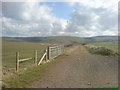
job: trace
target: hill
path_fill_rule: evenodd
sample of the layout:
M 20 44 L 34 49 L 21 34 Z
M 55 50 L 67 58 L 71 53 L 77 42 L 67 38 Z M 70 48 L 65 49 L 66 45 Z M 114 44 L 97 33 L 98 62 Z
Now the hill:
M 92 37 L 84 38 L 87 40 L 85 41 L 91 43 L 96 42 L 118 42 L 118 36 L 97 36 L 96 37 Z
M 66 36 L 52 36 L 50 37 L 3 37 L 3 42 L 5 39 L 5 41 L 20 42 L 32 42 L 47 43 L 88 43 L 103 42 L 118 42 L 118 37 L 116 36 L 103 36 L 89 37 L 84 38 L 86 37 L 80 37 Z
M 18 42 L 40 42 L 53 43 L 81 43 L 85 42 L 85 39 L 83 38 L 78 37 L 66 36 L 54 36 L 52 37 L 3 37 L 3 40 L 7 41 Z

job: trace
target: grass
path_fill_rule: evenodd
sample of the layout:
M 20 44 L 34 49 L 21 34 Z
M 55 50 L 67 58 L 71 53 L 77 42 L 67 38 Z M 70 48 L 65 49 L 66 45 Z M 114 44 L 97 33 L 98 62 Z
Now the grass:
M 35 50 L 38 50 L 38 56 L 39 58 L 43 55 L 44 51 L 44 50 L 48 47 L 44 45 L 44 46 L 39 43 L 25 42 L 17 42 L 9 41 L 9 39 L 5 40 L 7 39 L 3 39 L 2 44 L 2 55 L 3 69 L 3 73 L 7 73 L 11 71 L 15 71 L 16 59 L 16 52 L 19 52 L 20 54 L 20 59 L 25 58 L 34 58 L 34 54 Z M 20 68 L 25 67 L 27 65 L 32 66 L 30 65 L 34 64 L 34 59 L 24 62 L 23 61 L 21 65 L 20 63 Z
M 56 60 L 51 60 L 51 62 L 37 66 L 38 67 L 33 66 L 35 67 L 30 67 L 25 70 L 21 70 L 15 73 L 11 74 L 7 75 L 9 76 L 4 77 L 3 82 L 3 87 L 6 88 L 23 88 L 30 84 L 34 81 L 38 80 L 38 79 L 42 78 L 43 75 L 44 77 L 45 71 L 46 73 L 49 69 L 50 68 L 60 62 L 60 60 L 58 59 L 54 59 Z M 72 53 L 73 51 L 77 49 L 76 47 L 78 46 L 73 46 L 71 47 L 65 48 L 65 54 L 64 52 L 63 56 L 67 54 L 68 55 Z
M 118 47 L 120 44 L 119 42 L 119 44 L 116 42 L 103 42 L 99 43 L 93 43 L 92 45 L 105 47 L 106 48 L 112 50 L 113 50 L 113 51 L 118 53 Z
M 36 67 L 32 67 L 27 69 L 27 70 L 20 71 L 14 74 L 12 74 L 4 78 L 3 83 L 3 87 L 8 88 L 23 88 L 27 85 L 36 80 L 41 78 L 44 74 L 45 71 L 46 73 L 47 69 L 56 64 L 60 61 L 58 60 L 54 60 L 50 62 L 45 64 L 40 65 Z
M 120 54 L 119 50 L 118 52 L 118 47 L 120 44 L 120 43 L 114 42 L 103 42 L 99 43 L 92 43 L 88 45 L 93 45 L 99 47 L 98 49 L 94 48 L 89 48 L 89 50 L 88 48 L 89 52 L 96 54 L 98 54 L 108 56 L 119 56 Z
M 20 59 L 27 58 L 34 58 L 34 51 L 37 50 L 38 50 L 38 57 L 39 55 L 38 59 L 39 58 L 43 55 L 44 51 L 45 50 L 47 46 L 43 45 L 42 46 L 39 42 L 35 43 L 34 40 L 37 39 L 41 39 L 37 41 L 41 41 L 43 42 L 58 43 L 68 43 L 79 42 L 79 43 L 84 41 L 84 39 L 78 37 L 74 37 L 66 36 L 61 37 L 57 36 L 59 37 L 50 37 L 38 38 L 40 37 L 36 38 L 28 38 L 26 39 L 30 39 L 27 41 L 26 41 L 22 38 L 13 38 L 15 37 L 11 38 L 13 37 L 2 38 L 2 56 L 3 68 L 3 72 L 5 75 L 9 72 L 11 72 L 15 71 L 16 59 L 16 52 L 19 52 L 20 54 Z M 27 66 L 25 65 L 30 66 L 34 64 L 34 59 L 24 62 L 20 62 L 23 64 L 20 64 L 20 68 L 23 68 Z M 30 40 L 31 40 L 32 41 L 28 41 Z

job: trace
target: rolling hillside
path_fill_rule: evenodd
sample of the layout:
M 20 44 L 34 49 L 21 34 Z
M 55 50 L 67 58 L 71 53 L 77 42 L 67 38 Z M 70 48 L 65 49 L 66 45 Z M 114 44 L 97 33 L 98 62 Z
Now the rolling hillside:
M 12 42 L 10 41 L 15 42 L 41 42 L 54 43 L 81 43 L 85 42 L 85 39 L 83 38 L 78 37 L 64 36 L 56 36 L 52 37 L 5 37 L 4 36 L 3 41 L 6 40 L 4 41 L 9 41 Z
M 118 36 L 98 36 L 94 37 L 85 38 L 86 40 L 86 42 L 91 42 L 89 43 L 94 42 L 118 42 Z
M 118 52 L 118 47 L 120 44 L 120 43 L 114 42 L 115 43 L 111 42 L 101 42 L 99 43 L 93 43 L 92 45 L 105 47 L 106 48 L 112 50 L 113 50 L 113 51 L 118 53 L 119 51 Z
M 85 37 L 80 37 L 66 36 L 52 36 L 50 37 L 3 37 L 3 42 L 5 39 L 5 41 L 20 42 L 39 42 L 44 43 L 42 42 L 51 43 L 88 43 L 103 42 L 118 42 L 118 37 L 116 36 L 101 36 L 91 37 L 83 38 Z

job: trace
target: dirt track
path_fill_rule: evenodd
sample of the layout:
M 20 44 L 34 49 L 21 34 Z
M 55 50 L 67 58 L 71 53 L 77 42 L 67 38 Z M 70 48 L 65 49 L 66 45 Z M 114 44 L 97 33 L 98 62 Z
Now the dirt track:
M 68 56 L 64 56 L 57 58 L 62 61 L 59 62 L 59 63 L 52 67 L 48 69 L 48 70 L 42 78 L 42 79 L 39 80 L 32 83 L 32 84 L 26 87 L 33 88 L 96 88 L 102 86 L 118 86 L 118 59 L 116 58 L 112 58 L 101 56 L 90 54 L 84 47 L 80 46 L 70 55 Z

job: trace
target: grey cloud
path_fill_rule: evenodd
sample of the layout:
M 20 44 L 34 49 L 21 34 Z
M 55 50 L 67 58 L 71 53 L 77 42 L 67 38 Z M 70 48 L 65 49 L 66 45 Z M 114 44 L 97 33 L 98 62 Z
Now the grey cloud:
M 102 29 L 107 30 L 105 29 L 110 29 L 116 25 L 117 23 L 118 17 L 117 19 L 117 14 L 112 13 L 108 12 L 107 12 L 102 15 L 100 17 L 98 21 L 99 23 L 102 27 Z
M 3 3 L 3 29 L 4 27 L 2 34 L 3 32 L 3 36 L 37 36 L 35 37 L 43 36 L 47 36 L 58 35 L 60 30 L 61 32 L 63 29 L 62 25 L 64 21 L 64 20 L 57 18 L 56 17 L 52 15 L 51 8 L 44 5 L 40 6 L 39 7 L 38 3 L 18 3 L 8 2 L 6 3 L 7 2 Z M 26 16 L 22 16 L 24 13 L 24 11 Z M 54 24 L 54 26 L 51 25 Z M 27 8 L 28 10 L 25 9 Z M 23 20 L 24 19 L 26 20 Z
M 49 7 L 44 5 L 33 4 L 29 3 L 30 4 L 24 3 L 20 3 L 6 2 L 2 4 L 3 12 L 3 19 L 3 36 L 37 36 L 35 37 L 44 36 L 62 35 L 66 35 L 83 36 L 89 36 L 104 35 L 108 33 L 109 34 L 116 34 L 117 32 L 117 26 L 116 28 L 117 22 L 117 14 L 112 12 L 106 8 L 101 7 L 97 8 L 86 6 L 82 5 L 82 3 L 79 4 L 78 3 L 73 12 L 71 12 L 70 17 L 71 17 L 67 24 L 66 24 L 66 20 L 58 18 L 54 16 L 53 15 L 51 10 L 53 9 Z M 66 25 L 64 25 L 65 23 Z
M 20 2 L 2 2 L 2 12 L 4 16 L 10 18 L 15 19 L 19 19 L 20 21 L 21 17 L 21 13 L 24 9 L 23 5 L 24 7 L 24 3 Z
M 117 30 L 117 26 L 116 28 L 117 22 L 117 13 L 114 13 L 109 10 L 106 8 L 98 7 L 100 8 L 93 8 L 92 6 L 92 8 L 81 5 L 79 5 L 75 10 L 73 13 L 72 11 L 70 23 L 68 23 L 67 30 L 67 32 L 76 32 L 76 31 L 80 33 L 77 35 L 82 36 L 89 36 L 93 34 L 94 36 L 97 35 L 103 35 L 109 31 L 108 35 L 111 31 L 111 33 L 113 32 L 114 34 Z M 113 28 L 114 26 L 114 30 Z

